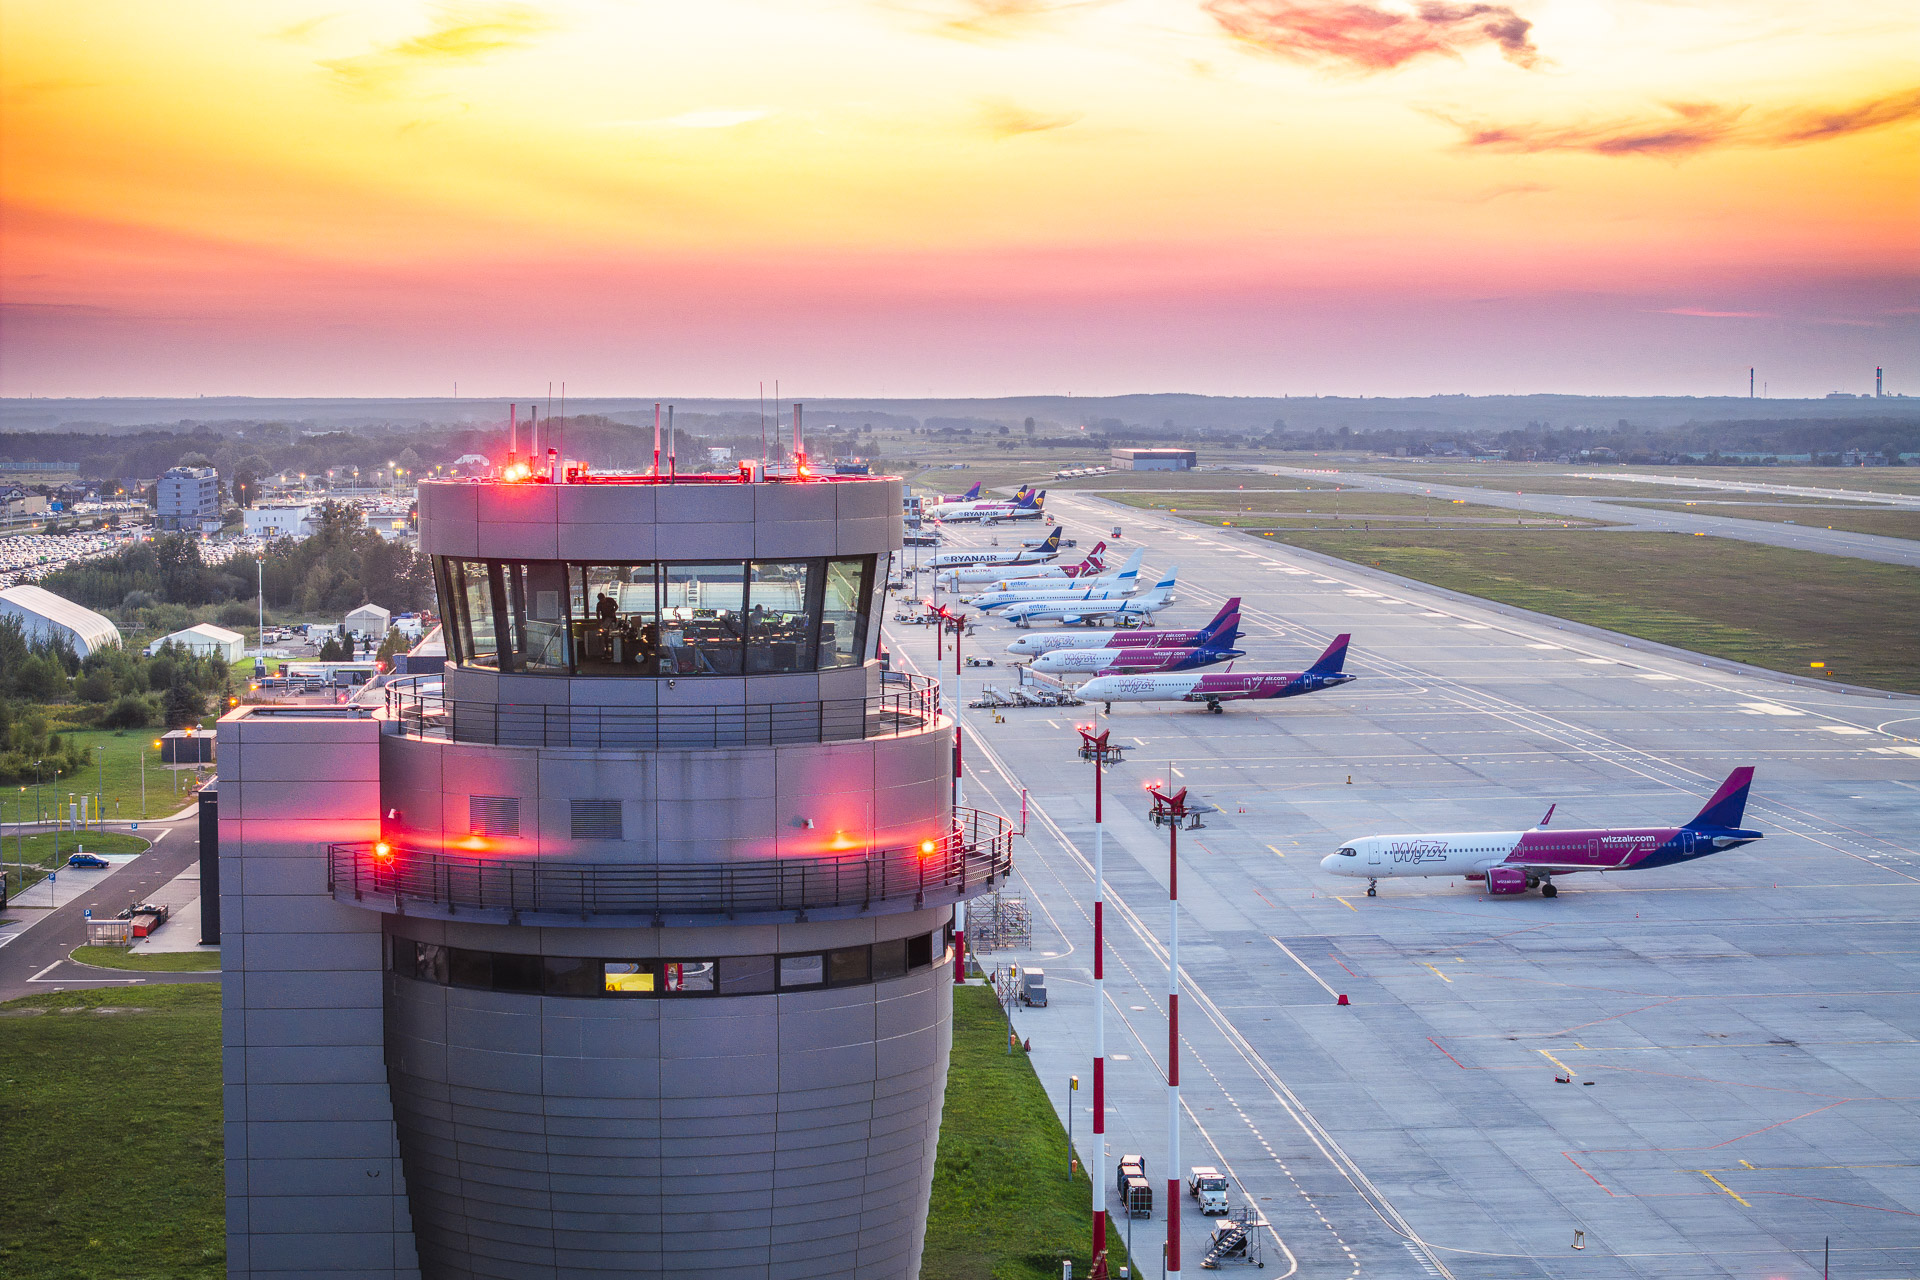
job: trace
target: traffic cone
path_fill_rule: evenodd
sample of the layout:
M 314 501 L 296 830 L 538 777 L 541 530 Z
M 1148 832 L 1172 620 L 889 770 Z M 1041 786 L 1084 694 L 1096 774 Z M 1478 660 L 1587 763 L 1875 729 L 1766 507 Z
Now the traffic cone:
M 1349 1006 L 1350 1002 L 1348 996 L 1343 993 L 1337 996 L 1337 1006 Z

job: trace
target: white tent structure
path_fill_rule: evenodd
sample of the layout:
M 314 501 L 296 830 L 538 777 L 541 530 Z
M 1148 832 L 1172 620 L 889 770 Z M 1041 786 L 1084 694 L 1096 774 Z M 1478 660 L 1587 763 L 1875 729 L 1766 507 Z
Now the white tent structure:
M 122 638 L 114 624 L 104 616 L 35 585 L 24 584 L 0 589 L 0 616 L 18 617 L 29 640 L 67 639 L 78 656 L 85 657 L 96 649 L 120 646 Z
M 347 632 L 377 639 L 384 638 L 391 625 L 391 613 L 380 606 L 368 603 L 346 614 L 345 627 Z
M 245 638 L 243 634 L 208 624 L 199 624 L 162 637 L 150 644 L 146 652 L 150 657 L 168 644 L 178 645 L 197 655 L 218 655 L 230 663 L 237 663 L 244 656 Z

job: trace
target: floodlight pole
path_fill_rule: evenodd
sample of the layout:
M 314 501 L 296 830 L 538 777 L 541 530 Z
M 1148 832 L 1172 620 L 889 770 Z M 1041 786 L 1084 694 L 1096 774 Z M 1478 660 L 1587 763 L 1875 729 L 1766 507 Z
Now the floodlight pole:
M 1095 1280 L 1099 1280 L 1106 1273 L 1106 1176 L 1104 1078 L 1104 939 L 1103 935 L 1104 887 L 1103 775 L 1106 763 L 1108 732 L 1089 739 L 1095 748 L 1094 847 L 1095 894 L 1093 908 L 1094 1058 L 1092 1081 L 1094 1166 L 1096 1175 L 1092 1180 L 1092 1269 Z
M 1170 919 L 1168 955 L 1168 1008 L 1169 1038 L 1167 1068 L 1168 1135 L 1166 1275 L 1178 1276 L 1180 1272 L 1180 1215 L 1178 1211 L 1180 1110 L 1178 1005 L 1180 985 L 1178 952 L 1177 837 L 1180 821 L 1186 814 L 1185 788 L 1170 797 L 1156 790 L 1153 794 L 1169 829 L 1169 895 Z

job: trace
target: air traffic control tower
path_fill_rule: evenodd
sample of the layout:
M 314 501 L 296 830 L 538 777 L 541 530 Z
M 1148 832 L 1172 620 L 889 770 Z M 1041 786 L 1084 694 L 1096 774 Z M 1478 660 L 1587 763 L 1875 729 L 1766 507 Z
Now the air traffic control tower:
M 237 1280 L 679 1277 L 917 1277 L 950 1048 L 953 907 L 1008 872 L 1012 831 L 1000 817 L 953 807 L 954 732 L 932 681 L 884 674 L 877 660 L 881 573 L 903 534 L 898 480 L 744 472 L 736 476 L 506 478 L 420 486 L 420 543 L 436 571 L 449 651 L 443 684 L 394 685 L 375 707 L 241 707 L 219 724 L 229 1275 Z

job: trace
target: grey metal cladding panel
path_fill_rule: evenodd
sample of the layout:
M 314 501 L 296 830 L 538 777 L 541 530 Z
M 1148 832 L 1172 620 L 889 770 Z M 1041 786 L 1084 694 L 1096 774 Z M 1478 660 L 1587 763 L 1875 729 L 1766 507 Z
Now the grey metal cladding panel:
M 810 1140 L 823 1132 L 840 1126 L 859 1125 L 863 1134 L 872 1119 L 873 1107 L 870 1088 L 862 1090 L 860 1086 L 849 1086 L 845 1093 L 852 1095 L 859 1091 L 865 1096 L 850 1096 L 836 1102 L 803 1104 L 796 1102 L 791 1094 L 782 1094 L 778 1102 L 777 1130 L 782 1136 L 782 1146 Z
M 391 1177 L 391 1160 L 366 1158 L 362 1159 L 265 1159 L 230 1161 L 230 1171 L 236 1164 L 243 1170 L 247 1187 L 255 1197 L 286 1196 L 364 1196 L 370 1187 L 380 1186 L 382 1199 L 391 1206 L 395 1199 L 386 1192 L 387 1179 Z
M 320 1047 L 250 1047 L 243 1050 L 244 1080 L 254 1084 L 334 1084 L 373 1081 L 384 1083 L 386 1077 L 382 1050 L 374 1045 Z
M 556 516 L 561 523 L 586 525 L 605 524 L 652 525 L 657 519 L 654 487 L 645 485 L 587 485 L 562 485 L 556 489 Z
M 656 554 L 662 560 L 685 561 L 731 561 L 751 559 L 755 552 L 754 524 L 749 521 L 737 523 L 703 523 L 661 524 L 656 527 Z
M 767 1054 L 740 1054 L 724 1057 L 669 1060 L 662 1063 L 660 1089 L 663 1098 L 696 1097 L 709 1094 L 764 1097 L 776 1092 L 779 1068 L 775 1055 Z
M 301 1274 L 371 1271 L 391 1274 L 393 1239 L 391 1231 L 361 1232 L 268 1233 L 256 1230 L 247 1237 L 247 1260 L 256 1277 L 266 1272 L 284 1271 Z
M 661 1002 L 663 1011 L 659 1024 L 659 1053 L 663 1060 L 706 1058 L 734 1053 L 771 1052 L 775 1046 L 780 1023 L 777 1016 L 763 1009 L 730 1016 L 726 1010 L 732 1001 L 724 999 L 702 1001 Z
M 750 486 L 701 485 L 677 485 L 655 487 L 655 520 L 659 525 L 745 522 L 751 524 L 755 518 L 757 490 Z
M 647 1098 L 657 1092 L 659 1069 L 657 1062 L 641 1060 L 558 1058 L 548 1057 L 541 1060 L 542 1092 L 545 1096 L 623 1100 L 633 1099 L 636 1094 Z
M 475 513 L 477 521 L 545 524 L 552 525 L 559 518 L 555 486 L 535 484 L 484 484 L 473 486 L 477 495 Z
M 874 1035 L 877 1040 L 937 1027 L 942 1017 L 943 1011 L 938 1001 L 929 989 L 877 1001 L 874 1007 Z
M 876 1092 L 872 1082 L 857 1083 L 813 1088 L 785 1088 L 779 1096 L 780 1124 L 782 1128 L 787 1127 L 787 1116 L 792 1115 L 804 1115 L 819 1112 L 830 1112 L 839 1107 L 856 1107 L 866 1111 L 875 1102 Z
M 836 1008 L 804 1011 L 783 1011 L 778 1021 L 778 1045 L 782 1053 L 873 1044 L 875 1036 L 875 1010 L 870 998 L 857 1003 L 844 1004 Z
M 382 964 L 382 940 L 378 933 L 252 933 L 245 937 L 245 970 L 250 973 L 275 970 L 294 971 L 379 970 Z M 250 868 L 256 875 L 264 870 L 270 876 L 287 865 L 288 860 L 266 860 Z M 324 890 L 324 871 L 320 872 L 318 889 Z M 250 880 L 249 892 L 259 891 Z M 292 864 L 302 868 L 303 877 L 307 869 L 301 864 Z
M 860 1116 L 808 1127 L 783 1125 L 778 1137 L 778 1147 L 783 1152 L 798 1150 L 814 1150 L 844 1147 L 850 1149 L 857 1144 L 864 1150 L 870 1150 L 873 1137 L 868 1116 Z
M 559 558 L 567 560 L 613 562 L 654 559 L 657 551 L 657 526 L 651 523 L 612 522 L 598 523 L 563 522 L 557 528 L 557 549 Z
M 449 1085 L 517 1095 L 536 1099 L 541 1092 L 543 1059 L 536 1053 L 498 1053 L 474 1048 L 449 1046 L 447 1065 Z
M 549 1178 L 557 1206 L 584 1212 L 630 1212 L 652 1203 L 652 1198 L 658 1194 L 662 1163 L 658 1158 L 627 1155 L 608 1157 L 578 1171 L 556 1160 Z M 648 1199 L 635 1200 L 636 1194 L 644 1194 Z
M 449 1047 L 484 1049 L 508 1053 L 537 1054 L 541 1044 L 540 1014 L 536 997 L 516 996 L 496 997 L 492 994 L 450 988 L 446 1009 L 446 1031 Z M 509 1001 L 509 1007 L 499 1007 Z
M 555 1280 L 608 1280 L 612 1277 L 640 1277 L 661 1275 L 659 1250 L 616 1251 L 612 1250 L 568 1247 L 570 1241 L 563 1241 L 556 1245 L 554 1255 L 556 1267 Z
M 838 527 L 833 521 L 819 520 L 771 521 L 763 518 L 756 523 L 756 558 L 773 559 L 835 555 L 839 549 Z
M 899 546 L 901 538 L 899 522 L 893 518 L 883 516 L 839 521 L 837 554 L 844 555 L 886 554 Z
M 876 1055 L 874 1045 L 869 1044 L 783 1054 L 779 1056 L 781 1083 L 804 1087 L 857 1083 L 872 1080 L 876 1073 Z
M 697 1137 L 659 1139 L 658 1148 L 661 1158 L 675 1168 L 683 1163 L 689 1172 L 698 1171 L 714 1175 L 725 1174 L 749 1178 L 763 1178 L 771 1185 L 771 1156 L 775 1148 L 775 1139 L 770 1132 L 752 1134 L 708 1135 Z
M 394 1198 L 383 1190 L 379 1195 L 329 1195 L 316 1192 L 282 1196 L 255 1194 L 249 1198 L 248 1211 L 253 1230 L 271 1233 L 342 1233 L 391 1231 Z M 362 1177 L 363 1185 L 374 1185 L 373 1181 Z
M 770 1264 L 766 1274 L 768 1280 L 823 1280 L 828 1277 L 846 1277 L 848 1272 L 843 1258 L 836 1253 L 826 1253 L 816 1257 L 797 1258 L 783 1249 L 779 1257 Z
M 867 1140 L 863 1137 L 854 1141 L 801 1143 L 791 1147 L 784 1147 L 776 1153 L 777 1189 L 783 1191 L 794 1184 L 793 1173 L 804 1170 L 808 1179 L 827 1180 L 838 1178 L 862 1179 L 866 1174 Z
M 932 1068 L 937 1064 L 940 1048 L 940 1038 L 936 1027 L 878 1040 L 874 1046 L 879 1075 L 890 1077 L 909 1075 Z
M 388 1106 L 388 1090 L 384 1084 L 359 1082 L 343 1084 L 270 1084 L 250 1083 L 247 1089 L 247 1118 L 250 1123 L 311 1121 L 332 1123 L 342 1116 L 377 1116 L 385 1113 Z

